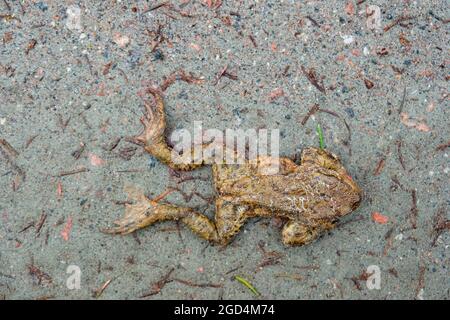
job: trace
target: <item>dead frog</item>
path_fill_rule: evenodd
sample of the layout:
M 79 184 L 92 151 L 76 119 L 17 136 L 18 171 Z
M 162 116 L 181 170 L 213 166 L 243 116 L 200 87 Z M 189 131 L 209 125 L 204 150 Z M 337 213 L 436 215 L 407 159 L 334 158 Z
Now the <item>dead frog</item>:
M 261 157 L 241 165 L 212 164 L 212 169 L 216 193 L 215 210 L 215 221 L 211 221 L 208 217 L 190 208 L 165 203 L 145 197 L 143 193 L 129 188 L 128 192 L 134 203 L 126 205 L 126 212 L 123 218 L 115 222 L 117 226 L 103 231 L 114 234 L 127 234 L 157 222 L 169 220 L 178 220 L 184 223 L 194 232 L 203 238 L 217 244 L 227 244 L 238 231 L 248 218 L 257 217 L 282 217 L 288 220 L 282 230 L 282 240 L 285 245 L 303 245 L 313 241 L 326 231 L 332 229 L 339 218 L 350 213 L 358 207 L 361 200 L 361 191 L 355 181 L 350 177 L 338 158 L 330 152 L 312 147 L 302 150 L 300 166 L 288 158 L 279 158 L 279 173 L 268 175 L 263 173 L 265 164 L 270 164 L 273 158 Z M 150 88 L 146 90 L 154 97 L 156 104 L 154 108 L 146 102 L 147 115 L 140 120 L 145 127 L 142 134 L 134 139 L 143 145 L 146 151 L 175 170 L 192 170 L 204 164 L 180 164 L 172 158 L 172 150 L 165 141 L 164 132 L 166 127 L 163 99 L 158 90 Z

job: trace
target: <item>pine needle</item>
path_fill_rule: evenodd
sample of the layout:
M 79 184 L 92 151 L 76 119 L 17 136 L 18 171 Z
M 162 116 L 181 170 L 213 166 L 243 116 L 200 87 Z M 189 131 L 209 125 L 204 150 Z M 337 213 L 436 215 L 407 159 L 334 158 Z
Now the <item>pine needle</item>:
M 260 294 L 254 287 L 252 284 L 245 279 L 239 276 L 235 276 L 235 279 L 249 289 L 255 296 L 259 296 Z

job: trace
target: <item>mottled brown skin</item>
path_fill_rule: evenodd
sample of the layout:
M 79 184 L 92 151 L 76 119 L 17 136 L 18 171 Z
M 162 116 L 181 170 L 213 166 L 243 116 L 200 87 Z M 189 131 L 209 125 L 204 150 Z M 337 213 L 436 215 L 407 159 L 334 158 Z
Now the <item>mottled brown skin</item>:
M 212 164 L 212 169 L 216 193 L 216 212 L 214 221 L 190 208 L 178 206 L 148 199 L 139 191 L 129 187 L 127 191 L 135 204 L 127 204 L 125 216 L 116 222 L 116 227 L 103 231 L 115 234 L 127 234 L 157 222 L 168 220 L 178 220 L 189 226 L 191 230 L 203 238 L 217 244 L 227 244 L 249 217 L 282 217 L 288 220 L 282 231 L 282 242 L 287 245 L 303 245 L 313 241 L 326 231 L 332 229 L 339 218 L 355 210 L 361 201 L 361 190 L 348 174 L 338 158 L 330 152 L 312 147 L 303 149 L 300 166 L 287 158 L 279 158 L 261 157 L 240 165 Z M 136 142 L 143 144 L 146 151 L 175 170 L 192 170 L 208 163 L 208 159 L 202 163 L 180 163 L 173 158 L 172 151 L 165 141 L 164 132 L 166 126 L 163 99 L 157 90 L 150 88 L 146 90 L 155 97 L 156 105 L 154 109 L 146 102 L 147 115 L 141 120 L 145 128 L 142 134 L 136 138 Z M 279 171 L 275 174 L 265 174 L 265 168 L 270 162 L 279 160 Z

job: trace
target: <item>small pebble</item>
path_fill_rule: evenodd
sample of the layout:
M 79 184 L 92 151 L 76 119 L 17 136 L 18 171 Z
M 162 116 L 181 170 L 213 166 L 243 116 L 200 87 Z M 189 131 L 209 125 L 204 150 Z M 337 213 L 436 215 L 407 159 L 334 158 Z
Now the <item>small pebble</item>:
M 402 239 L 403 241 L 403 234 L 401 233 L 395 236 L 395 240 L 401 241 Z
M 346 44 L 350 44 L 354 41 L 354 37 L 350 35 L 344 35 L 342 37 L 345 45 Z
M 417 295 L 417 299 L 420 300 L 424 300 L 424 290 L 422 287 Z
M 69 29 L 73 31 L 81 31 L 82 27 L 81 26 L 81 8 L 75 5 L 70 5 L 66 10 L 67 15 L 66 26 Z
M 114 32 L 113 39 L 114 43 L 116 43 L 119 47 L 124 48 L 130 43 L 130 39 L 129 37 L 125 35 L 121 35 L 120 33 L 116 32 L 115 34 Z

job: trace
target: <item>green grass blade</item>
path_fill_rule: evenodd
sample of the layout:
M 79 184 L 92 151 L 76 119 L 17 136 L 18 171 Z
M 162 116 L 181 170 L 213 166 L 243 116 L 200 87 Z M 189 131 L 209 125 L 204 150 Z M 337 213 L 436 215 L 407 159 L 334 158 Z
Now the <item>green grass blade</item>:
M 319 144 L 321 149 L 324 149 L 325 147 L 324 141 L 322 128 L 321 128 L 320 124 L 317 124 L 317 132 L 319 136 Z
M 254 286 L 245 279 L 239 276 L 235 276 L 235 279 L 249 289 L 254 295 L 259 296 L 260 294 L 254 287 Z

